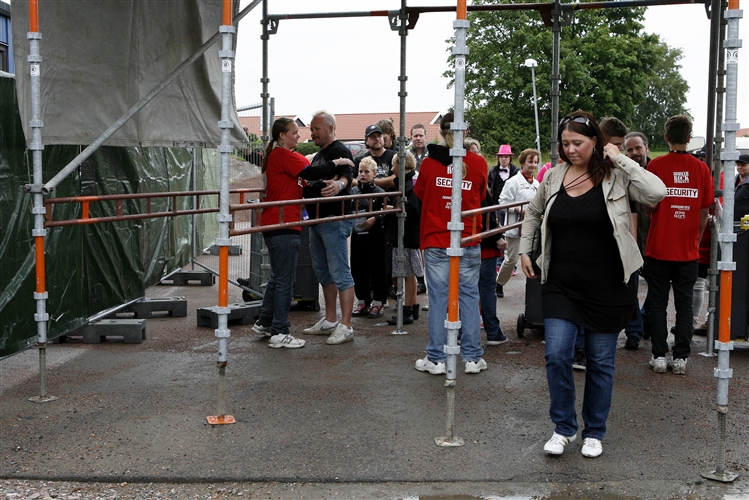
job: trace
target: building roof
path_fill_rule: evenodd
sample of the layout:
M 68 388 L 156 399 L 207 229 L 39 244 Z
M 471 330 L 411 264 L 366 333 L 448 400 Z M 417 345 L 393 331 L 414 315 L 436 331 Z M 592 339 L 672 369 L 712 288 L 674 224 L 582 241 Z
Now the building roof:
M 381 113 L 336 114 L 336 131 L 337 139 L 344 141 L 363 141 L 365 128 L 383 118 L 391 118 L 395 124 L 396 135 L 398 135 L 400 124 L 398 112 L 391 113 L 385 112 Z M 427 143 L 439 138 L 439 124 L 443 113 L 432 111 L 430 112 L 406 112 L 406 136 L 410 135 L 410 127 L 417 123 L 423 124 L 426 128 Z M 260 116 L 241 116 L 249 113 L 239 112 L 240 123 L 250 131 L 259 137 L 263 134 L 260 129 Z M 310 141 L 310 131 L 307 124 L 297 116 L 287 115 L 280 115 L 275 118 L 285 117 L 294 119 L 299 127 L 300 142 Z

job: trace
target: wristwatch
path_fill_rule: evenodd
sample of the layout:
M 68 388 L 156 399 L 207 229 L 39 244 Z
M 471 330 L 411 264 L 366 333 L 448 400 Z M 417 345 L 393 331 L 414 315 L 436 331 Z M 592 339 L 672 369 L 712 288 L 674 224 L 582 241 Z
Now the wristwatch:
M 337 181 L 341 192 L 342 191 L 343 191 L 345 187 L 344 182 L 339 180 Z

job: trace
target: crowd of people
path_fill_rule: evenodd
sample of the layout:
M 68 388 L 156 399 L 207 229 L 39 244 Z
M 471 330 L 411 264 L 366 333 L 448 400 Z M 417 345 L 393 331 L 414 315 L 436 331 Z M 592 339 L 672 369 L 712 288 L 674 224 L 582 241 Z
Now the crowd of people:
M 563 117 L 558 128 L 559 161 L 541 166 L 541 151 L 524 148 L 515 166 L 511 144 L 499 145 L 496 165 L 489 168 L 478 141 L 467 136 L 463 145 L 461 210 L 500 205 L 504 208 L 487 214 L 475 229 L 472 219 L 463 219 L 462 235 L 506 225 L 505 233 L 467 244 L 459 250 L 459 345 L 465 373 L 475 374 L 487 369 L 483 346 L 496 346 L 508 341 L 497 316 L 497 303 L 518 266 L 527 279 L 540 279 L 544 325 L 546 370 L 554 432 L 543 451 L 558 456 L 576 438 L 579 428 L 575 406 L 574 369 L 586 370 L 583 403 L 582 455 L 592 458 L 601 455 L 613 388 L 617 340 L 622 330 L 626 336 L 625 349 L 638 350 L 643 339 L 651 339 L 649 366 L 654 372 L 684 375 L 704 296 L 707 269 L 703 248 L 710 232 L 706 226 L 714 198 L 712 174 L 705 163 L 685 150 L 693 132 L 690 118 L 681 114 L 668 119 L 663 132 L 670 152 L 650 160 L 648 138 L 612 117 L 599 120 L 580 109 Z M 457 255 L 450 246 L 453 156 L 453 113 L 445 114 L 440 123 L 440 143 L 426 144 L 426 128 L 419 123 L 410 128 L 411 145 L 403 157 L 396 152 L 392 121 L 382 120 L 365 128 L 366 152 L 354 158 L 335 135 L 335 117 L 319 111 L 311 122 L 312 139 L 321 150 L 310 161 L 293 151 L 300 136 L 293 120 L 277 119 L 261 166 L 267 178 L 266 202 L 307 198 L 306 213 L 317 219 L 362 213 L 360 218 L 324 222 L 310 227 L 310 248 L 314 273 L 321 285 L 325 301 L 325 315 L 303 333 L 327 335 L 328 345 L 353 341 L 352 316 L 375 318 L 383 316 L 395 277 L 404 275 L 403 324 L 413 324 L 426 309 L 428 333 L 426 356 L 415 361 L 416 370 L 438 375 L 446 373 L 447 316 L 451 258 Z M 300 348 L 306 342 L 291 335 L 288 318 L 299 246 L 299 227 L 263 232 L 271 262 L 271 276 L 254 331 L 269 337 L 269 347 Z M 314 199 L 355 194 L 384 193 L 402 191 L 405 205 L 404 258 L 398 259 L 398 215 L 377 215 L 378 209 L 396 204 L 392 197 L 361 198 L 354 203 L 313 203 Z M 734 184 L 737 219 L 749 212 L 749 155 L 739 156 Z M 671 290 L 676 314 L 673 345 L 669 347 L 666 311 Z M 278 224 L 278 208 L 263 210 L 261 225 Z M 649 293 L 641 306 L 637 298 L 639 277 L 646 278 Z M 299 220 L 299 206 L 285 208 L 284 221 Z M 417 302 L 425 286 L 429 305 Z M 482 345 L 480 329 L 485 328 L 487 342 Z M 405 169 L 405 184 L 401 187 L 400 168 Z M 398 324 L 397 314 L 386 321 Z

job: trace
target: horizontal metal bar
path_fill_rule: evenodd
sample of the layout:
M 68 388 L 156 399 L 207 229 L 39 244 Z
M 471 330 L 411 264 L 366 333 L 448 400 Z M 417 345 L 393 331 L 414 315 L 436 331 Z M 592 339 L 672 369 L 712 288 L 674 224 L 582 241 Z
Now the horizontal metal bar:
M 324 223 L 363 218 L 363 215 L 383 215 L 401 213 L 401 208 L 394 208 L 370 212 L 361 212 L 353 214 L 297 221 L 280 224 L 257 226 L 239 230 L 230 228 L 229 235 L 234 236 L 271 231 L 282 229 L 316 225 Z
M 109 195 L 48 198 L 44 200 L 44 205 L 51 205 L 65 203 L 70 203 L 100 201 L 123 200 L 176 197 L 189 196 L 199 196 L 216 195 L 220 194 L 220 190 L 210 190 L 206 191 L 193 191 L 173 192 L 151 193 L 134 193 Z M 230 190 L 230 194 L 253 193 L 261 193 L 265 190 L 262 188 L 240 188 Z
M 171 217 L 186 215 L 220 212 L 220 210 L 217 206 L 216 208 L 192 209 L 176 211 L 156 212 L 138 214 L 122 215 L 102 217 L 93 217 L 78 219 L 73 219 L 57 221 L 45 221 L 45 227 L 60 227 L 82 225 L 133 220 L 138 220 L 154 218 Z

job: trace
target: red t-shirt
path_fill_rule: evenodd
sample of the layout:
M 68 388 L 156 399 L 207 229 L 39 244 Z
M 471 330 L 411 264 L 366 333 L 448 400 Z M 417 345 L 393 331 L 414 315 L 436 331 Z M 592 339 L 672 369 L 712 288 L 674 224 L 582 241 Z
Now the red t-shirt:
M 714 194 L 712 178 L 709 170 L 704 163 L 690 155 L 672 152 L 652 160 L 646 168 L 663 181 L 667 189 L 666 197 L 658 204 L 652 215 L 645 252 L 646 256 L 660 260 L 681 262 L 698 260 L 699 256 L 700 226 L 700 211 L 714 204 Z
M 297 175 L 309 165 L 309 161 L 302 155 L 282 147 L 272 149 L 267 159 L 266 176 L 266 195 L 263 201 L 275 201 L 301 199 L 304 180 Z M 260 222 L 262 226 L 271 225 L 279 223 L 279 207 L 270 207 L 262 211 Z M 300 205 L 284 206 L 284 222 L 300 221 Z M 288 227 L 294 230 L 301 231 L 301 227 Z
M 414 192 L 422 202 L 420 225 L 420 249 L 433 248 L 450 248 L 450 232 L 446 227 L 451 218 L 452 176 L 452 165 L 446 166 L 432 157 L 427 157 L 422 162 L 419 173 L 419 179 L 414 188 Z M 484 158 L 469 151 L 463 159 L 463 163 L 466 168 L 467 173 L 463 181 L 461 207 L 463 211 L 480 208 L 482 200 L 486 197 L 488 178 L 488 166 Z M 461 237 L 469 237 L 472 232 L 472 218 L 463 218 L 464 228 Z M 482 217 L 478 217 L 477 231 L 481 231 L 483 226 Z M 465 246 L 475 246 L 481 243 L 477 241 Z

